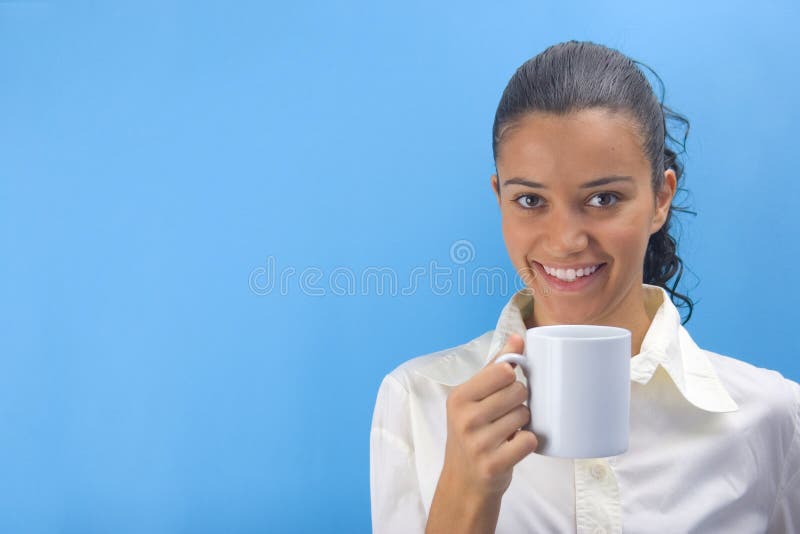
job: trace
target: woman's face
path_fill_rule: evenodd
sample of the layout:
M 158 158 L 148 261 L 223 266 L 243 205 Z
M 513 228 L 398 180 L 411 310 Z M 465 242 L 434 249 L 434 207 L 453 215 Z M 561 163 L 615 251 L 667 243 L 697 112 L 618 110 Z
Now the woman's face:
M 535 296 L 535 324 L 626 324 L 643 311 L 643 261 L 649 237 L 664 225 L 676 186 L 674 170 L 666 170 L 664 187 L 657 196 L 652 189 L 649 164 L 643 152 L 641 143 L 627 116 L 600 108 L 592 108 L 562 116 L 540 113 L 526 115 L 505 132 L 499 145 L 496 164 L 498 174 L 491 177 L 501 211 L 503 236 L 513 265 Z M 543 266 L 560 269 L 561 280 L 547 273 Z M 605 178 L 609 179 L 600 185 L 591 183 Z

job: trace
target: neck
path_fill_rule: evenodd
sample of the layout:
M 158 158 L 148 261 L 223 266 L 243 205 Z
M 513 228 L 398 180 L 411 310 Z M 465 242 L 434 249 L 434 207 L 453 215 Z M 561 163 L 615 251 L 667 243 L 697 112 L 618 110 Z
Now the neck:
M 615 308 L 613 312 L 606 314 L 595 319 L 585 319 L 580 322 L 584 324 L 591 324 L 622 327 L 628 329 L 631 333 L 631 352 L 633 357 L 641 352 L 641 345 L 654 317 L 649 314 L 645 305 L 643 288 L 640 284 L 638 288 L 634 287 Z M 564 321 L 558 321 L 547 315 L 547 310 L 542 306 L 537 307 L 534 300 L 532 312 L 525 320 L 526 328 L 532 328 L 536 326 L 544 326 L 568 323 Z

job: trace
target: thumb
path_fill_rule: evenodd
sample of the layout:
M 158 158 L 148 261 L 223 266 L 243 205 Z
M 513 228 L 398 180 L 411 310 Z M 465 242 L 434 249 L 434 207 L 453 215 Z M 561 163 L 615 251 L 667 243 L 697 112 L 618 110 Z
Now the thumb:
M 494 363 L 494 361 L 502 355 L 509 353 L 524 354 L 524 339 L 520 336 L 514 333 L 511 333 L 506 340 L 505 344 L 500 350 L 492 359 L 490 363 Z M 513 362 L 511 365 L 514 366 Z

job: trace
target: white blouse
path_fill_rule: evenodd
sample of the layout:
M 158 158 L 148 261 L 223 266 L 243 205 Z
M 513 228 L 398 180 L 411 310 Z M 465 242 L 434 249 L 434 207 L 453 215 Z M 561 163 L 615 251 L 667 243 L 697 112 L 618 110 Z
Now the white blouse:
M 652 320 L 639 352 L 631 361 L 630 445 L 628 451 L 615 457 L 576 460 L 531 454 L 515 465 L 511 483 L 503 497 L 496 533 L 729 533 L 800 533 L 800 384 L 783 377 L 780 373 L 699 348 L 680 322 L 680 314 L 662 287 L 644 284 L 647 311 Z M 446 435 L 446 399 L 452 388 L 473 376 L 502 348 L 509 333 L 524 335 L 533 300 L 528 290 L 517 291 L 502 311 L 496 328 L 460 346 L 407 360 L 384 377 L 377 394 L 370 437 L 370 480 L 373 533 L 423 533 L 444 458 Z M 527 383 L 520 367 L 516 368 L 519 381 Z

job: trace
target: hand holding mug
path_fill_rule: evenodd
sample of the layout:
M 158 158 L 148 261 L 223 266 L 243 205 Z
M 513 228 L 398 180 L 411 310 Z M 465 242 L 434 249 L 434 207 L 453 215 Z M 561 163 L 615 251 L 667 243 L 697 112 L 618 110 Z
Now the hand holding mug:
M 483 495 L 502 495 L 510 484 L 513 467 L 526 456 L 536 449 L 538 442 L 532 431 L 518 430 L 530 421 L 530 410 L 522 403 L 529 398 L 528 390 L 523 383 L 517 380 L 512 365 L 494 365 L 490 363 L 464 383 L 453 389 L 447 399 L 447 437 L 445 459 L 442 475 L 465 491 Z M 512 334 L 498 355 L 524 351 L 524 339 Z

